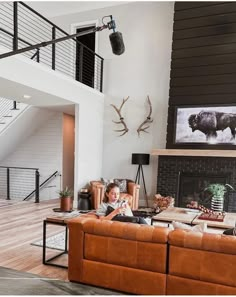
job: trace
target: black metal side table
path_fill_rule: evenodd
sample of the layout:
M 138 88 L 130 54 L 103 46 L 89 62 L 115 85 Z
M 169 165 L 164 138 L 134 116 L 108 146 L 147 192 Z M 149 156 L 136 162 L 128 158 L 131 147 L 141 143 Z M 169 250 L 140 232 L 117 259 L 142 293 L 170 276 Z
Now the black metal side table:
M 54 263 L 51 261 L 63 255 L 68 253 L 68 248 L 67 244 L 68 240 L 68 228 L 67 224 L 69 220 L 76 217 L 80 215 L 78 212 L 73 213 L 75 214 L 71 213 L 68 217 L 68 215 L 62 216 L 57 216 L 47 217 L 43 222 L 43 250 L 42 263 L 46 265 L 49 265 L 64 268 L 68 268 L 68 266 L 60 264 Z M 63 226 L 65 229 L 65 243 L 64 250 L 56 255 L 47 259 L 46 254 L 47 245 L 46 247 L 47 229 L 47 225 L 49 224 Z

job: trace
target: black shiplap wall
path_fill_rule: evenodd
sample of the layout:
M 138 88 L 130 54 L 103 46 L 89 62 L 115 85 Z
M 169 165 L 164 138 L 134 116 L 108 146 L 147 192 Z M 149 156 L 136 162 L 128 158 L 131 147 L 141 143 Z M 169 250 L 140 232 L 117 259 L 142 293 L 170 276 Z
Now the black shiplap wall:
M 177 146 L 173 143 L 174 131 L 174 115 L 176 106 L 187 105 L 230 104 L 236 104 L 236 2 L 176 2 L 175 6 L 171 69 L 167 134 L 167 148 L 176 148 Z M 209 148 L 206 145 L 201 148 Z M 185 146 L 182 148 L 192 148 Z

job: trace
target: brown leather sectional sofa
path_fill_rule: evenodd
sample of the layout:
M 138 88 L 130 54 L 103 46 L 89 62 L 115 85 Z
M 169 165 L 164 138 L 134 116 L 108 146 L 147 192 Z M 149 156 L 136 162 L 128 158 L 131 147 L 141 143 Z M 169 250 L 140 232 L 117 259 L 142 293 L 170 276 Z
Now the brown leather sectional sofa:
M 215 294 L 220 295 L 236 295 L 236 237 L 216 234 L 202 233 L 183 230 L 177 230 L 171 231 L 167 228 L 103 220 L 99 220 L 90 216 L 83 216 L 69 221 L 69 260 L 68 277 L 70 281 L 79 282 L 130 293 L 145 295 L 208 295 Z

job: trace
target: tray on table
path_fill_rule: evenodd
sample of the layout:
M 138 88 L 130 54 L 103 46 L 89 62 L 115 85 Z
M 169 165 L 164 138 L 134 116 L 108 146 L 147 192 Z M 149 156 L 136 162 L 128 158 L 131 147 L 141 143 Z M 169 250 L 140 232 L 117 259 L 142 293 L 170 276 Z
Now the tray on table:
M 197 217 L 199 218 L 197 219 L 204 220 L 216 221 L 223 222 L 224 220 L 225 214 L 209 213 L 203 213 Z

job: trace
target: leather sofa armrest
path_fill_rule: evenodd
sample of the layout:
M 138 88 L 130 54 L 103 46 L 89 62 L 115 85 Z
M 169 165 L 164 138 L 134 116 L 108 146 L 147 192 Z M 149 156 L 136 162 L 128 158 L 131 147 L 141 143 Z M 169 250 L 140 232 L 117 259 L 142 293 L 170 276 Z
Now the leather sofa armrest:
M 132 207 L 130 207 L 134 210 L 137 210 L 138 208 L 139 201 L 139 197 L 140 185 L 137 184 L 133 182 L 128 182 L 127 189 L 128 187 L 128 194 L 129 194 L 133 196 L 132 203 Z
M 80 216 L 75 218 L 68 221 L 69 234 L 70 234 L 69 239 L 68 262 L 68 279 L 71 281 L 82 281 L 83 271 L 84 248 L 85 243 L 83 225 L 86 221 L 96 221 L 95 219 L 95 215 L 82 215 Z

